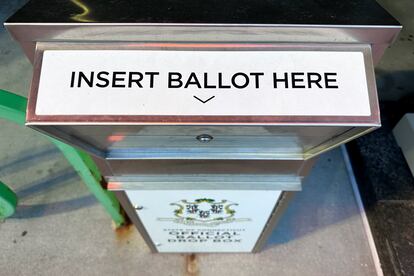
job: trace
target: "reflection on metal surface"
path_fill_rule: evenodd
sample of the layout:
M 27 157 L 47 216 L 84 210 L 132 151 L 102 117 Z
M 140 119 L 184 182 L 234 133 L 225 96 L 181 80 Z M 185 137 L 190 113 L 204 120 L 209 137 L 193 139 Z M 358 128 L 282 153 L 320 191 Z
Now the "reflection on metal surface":
M 112 134 L 114 135 L 110 135 L 107 137 L 107 141 L 110 142 L 114 143 L 115 142 L 120 142 L 124 140 L 125 136 L 126 135 L 120 135 Z
M 94 20 L 87 18 L 90 13 L 90 8 L 83 3 L 79 0 L 71 0 L 71 2 L 75 4 L 77 6 L 82 9 L 82 13 L 72 16 L 71 19 L 72 19 L 79 22 L 95 22 Z
M 366 78 L 369 92 L 371 116 L 229 116 L 206 116 L 202 117 L 192 116 L 139 116 L 38 116 L 35 111 L 37 90 L 43 52 L 50 49 L 72 50 L 81 49 L 119 50 L 144 49 L 155 49 L 146 45 L 146 43 L 37 43 L 37 61 L 34 67 L 34 81 L 32 87 L 32 93 L 29 100 L 28 125 L 65 140 L 106 159 L 132 159 L 136 158 L 149 159 L 247 159 L 274 160 L 283 159 L 296 160 L 307 159 L 358 136 L 379 126 L 379 117 L 370 45 L 352 45 L 338 44 L 334 45 L 306 44 L 272 44 L 274 48 L 266 47 L 268 51 L 286 50 L 337 51 L 353 51 L 362 52 L 364 56 Z M 201 143 L 194 137 L 201 134 L 211 135 L 214 139 L 207 143 Z M 223 43 L 215 43 L 215 47 L 220 50 Z M 264 50 L 260 42 L 257 50 Z
M 259 24 L 255 25 L 243 24 L 236 24 L 229 26 L 222 24 L 147 24 L 140 23 L 120 24 L 108 24 L 68 23 L 64 24 L 52 23 L 42 25 L 26 23 L 11 23 L 5 22 L 6 27 L 16 40 L 20 42 L 26 54 L 33 63 L 34 59 L 35 45 L 32 41 L 58 41 L 73 42 L 77 41 L 90 42 L 106 41 L 110 42 L 119 41 L 140 42 L 157 41 L 148 45 L 156 48 L 158 44 L 168 43 L 166 47 L 177 47 L 171 43 L 177 43 L 182 47 L 186 47 L 178 42 L 187 41 L 199 42 L 207 45 L 210 42 L 233 43 L 243 37 L 244 44 L 251 42 L 263 44 L 271 42 L 287 44 L 286 42 L 306 45 L 310 43 L 318 43 L 351 44 L 355 43 L 371 45 L 374 64 L 377 63 L 388 45 L 394 41 L 402 27 L 367 26 L 307 25 L 279 25 Z

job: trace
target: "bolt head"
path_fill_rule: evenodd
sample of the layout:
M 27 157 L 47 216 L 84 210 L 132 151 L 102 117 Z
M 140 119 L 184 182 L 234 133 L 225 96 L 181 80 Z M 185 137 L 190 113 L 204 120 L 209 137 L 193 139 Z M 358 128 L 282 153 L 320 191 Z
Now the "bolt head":
M 199 135 L 195 138 L 199 141 L 203 143 L 207 143 L 211 141 L 212 139 L 213 141 L 213 136 L 212 136 L 208 134 L 203 134 Z

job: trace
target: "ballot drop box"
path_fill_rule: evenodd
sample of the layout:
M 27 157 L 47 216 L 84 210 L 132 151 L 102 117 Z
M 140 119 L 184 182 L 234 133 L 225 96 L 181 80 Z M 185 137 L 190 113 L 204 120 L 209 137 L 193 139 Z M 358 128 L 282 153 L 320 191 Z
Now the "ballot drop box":
M 301 190 L 303 180 L 311 168 L 316 156 L 379 127 L 380 121 L 374 71 L 373 67 L 399 32 L 400 25 L 372 0 L 353 3 L 334 1 L 311 2 L 293 1 L 284 4 L 279 1 L 168 1 L 164 0 L 114 1 L 107 3 L 95 1 L 74 1 L 60 4 L 39 0 L 30 2 L 7 21 L 6 26 L 33 63 L 33 78 L 29 96 L 27 119 L 28 126 L 84 150 L 93 156 L 104 176 L 108 189 L 115 192 L 124 209 L 153 252 L 256 252 L 263 246 L 293 194 Z

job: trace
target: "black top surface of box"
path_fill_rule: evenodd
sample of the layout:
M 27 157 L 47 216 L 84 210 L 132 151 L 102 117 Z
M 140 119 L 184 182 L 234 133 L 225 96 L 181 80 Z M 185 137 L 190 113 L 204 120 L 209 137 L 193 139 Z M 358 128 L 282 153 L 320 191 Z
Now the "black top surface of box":
M 374 0 L 283 0 L 279 1 L 275 0 L 113 0 L 109 1 L 95 0 L 32 0 L 6 21 L 10 23 L 106 23 L 141 23 L 164 24 L 272 24 L 299 25 L 357 25 L 395 26 L 400 24 Z

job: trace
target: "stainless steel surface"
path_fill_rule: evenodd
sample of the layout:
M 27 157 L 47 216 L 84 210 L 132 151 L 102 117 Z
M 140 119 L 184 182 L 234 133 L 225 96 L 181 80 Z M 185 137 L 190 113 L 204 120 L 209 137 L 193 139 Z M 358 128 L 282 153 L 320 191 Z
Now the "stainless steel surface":
M 136 43 L 132 45 L 124 43 L 38 43 L 33 81 L 28 106 L 27 125 L 45 132 L 82 148 L 96 155 L 109 159 L 266 159 L 270 160 L 281 159 L 307 159 L 375 128 L 379 126 L 379 115 L 370 45 L 359 45 L 283 44 L 225 44 L 221 43 L 205 44 L 186 43 L 168 44 Z M 120 49 L 124 50 L 139 49 L 190 49 L 196 51 L 202 49 L 216 50 L 221 49 L 236 49 L 242 51 L 276 51 L 280 50 L 287 51 L 307 50 L 312 51 L 355 51 L 364 53 L 366 76 L 370 102 L 371 116 L 106 116 L 89 115 L 85 116 L 62 115 L 42 116 L 35 114 L 38 85 L 43 51 L 50 49 Z M 210 135 L 215 138 L 208 143 L 200 143 L 196 137 L 200 135 Z
M 137 175 L 126 178 L 124 177 L 110 177 L 108 180 L 108 189 L 113 190 L 190 190 L 195 191 L 199 189 L 206 190 L 218 190 L 222 189 L 227 190 L 272 190 L 297 191 L 301 191 L 301 177 L 289 175 L 246 175 L 242 174 L 238 175 L 219 175 L 209 174 L 189 176 L 187 175 L 174 174 L 172 175 Z
M 106 173 L 107 176 L 125 176 L 149 174 L 152 175 L 170 175 L 177 174 L 190 176 L 195 175 L 211 174 L 218 175 L 231 174 L 236 175 L 240 174 L 251 175 L 291 175 L 304 176 L 306 170 L 314 161 L 313 159 L 304 161 L 302 160 L 232 160 L 230 159 L 222 160 L 155 160 L 132 159 L 128 160 L 107 160 L 103 161 L 113 170 Z
M 190 2 L 177 0 L 113 0 L 109 3 L 89 0 L 52 2 L 48 0 L 32 0 L 7 20 L 7 22 L 22 23 L 76 23 L 80 24 L 89 23 L 153 23 L 163 24 L 180 23 L 184 24 L 193 23 L 216 24 L 269 24 L 320 25 L 336 25 L 399 26 L 398 21 L 394 18 L 374 0 L 352 0 L 344 2 L 339 0 L 321 1 L 305 1 L 301 0 L 281 1 L 269 1 L 263 0 L 251 1 L 229 0 L 224 2 L 219 0 L 195 0 Z
M 292 199 L 293 198 L 295 193 L 291 191 L 286 191 L 282 193 L 282 194 L 278 201 L 277 201 L 274 209 L 255 246 L 251 252 L 256 253 L 263 249 L 263 248 L 274 230 L 287 207 L 289 203 Z
M 303 179 L 308 173 L 315 162 L 316 158 L 304 161 L 305 160 L 104 160 L 96 157 L 97 162 L 102 170 L 108 183 L 108 189 L 115 190 L 153 190 L 164 189 L 187 190 L 218 190 L 222 189 L 239 190 L 269 190 L 300 191 L 302 186 Z
M 308 159 L 318 154 L 329 147 L 341 144 L 343 140 L 351 138 L 372 128 L 366 127 L 328 126 L 224 126 L 121 126 L 107 124 L 99 126 L 94 125 L 88 126 L 73 125 L 51 126 L 36 125 L 35 128 L 61 138 L 90 152 L 108 159 L 200 159 Z M 208 133 L 215 138 L 208 143 L 201 143 L 195 138 L 200 133 Z
M 268 43 L 292 43 L 299 44 L 310 43 L 333 44 L 371 44 L 374 64 L 378 63 L 385 49 L 395 40 L 402 26 L 369 26 L 313 25 L 265 24 L 151 24 L 97 23 L 4 23 L 11 34 L 22 46 L 27 56 L 33 64 L 36 42 L 81 42 L 86 43 L 91 42 L 126 43 L 130 44 L 147 42 L 153 45 L 183 43 Z

